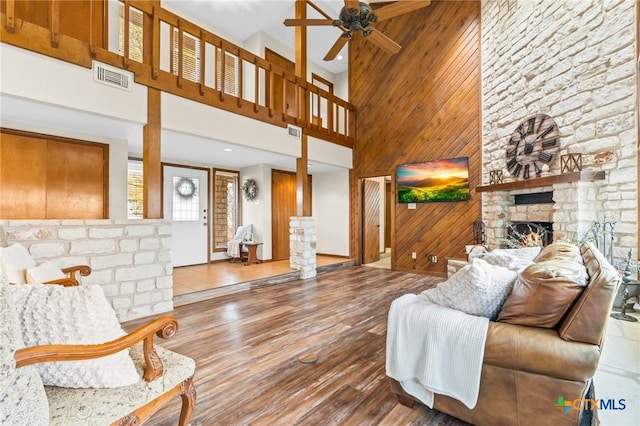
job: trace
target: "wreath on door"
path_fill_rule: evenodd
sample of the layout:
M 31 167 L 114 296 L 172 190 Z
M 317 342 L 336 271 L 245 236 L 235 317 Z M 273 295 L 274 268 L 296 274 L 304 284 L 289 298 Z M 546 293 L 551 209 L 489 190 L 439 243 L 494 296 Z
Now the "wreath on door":
M 257 184 L 255 180 L 250 178 L 246 180 L 242 186 L 242 188 L 246 200 L 250 201 L 256 198 L 258 190 Z

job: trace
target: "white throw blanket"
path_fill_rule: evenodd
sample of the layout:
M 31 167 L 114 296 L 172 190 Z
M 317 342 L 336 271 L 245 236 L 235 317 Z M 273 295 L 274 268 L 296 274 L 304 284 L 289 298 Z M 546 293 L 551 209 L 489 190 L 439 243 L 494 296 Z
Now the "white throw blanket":
M 227 247 L 227 255 L 233 258 L 239 258 L 240 256 L 240 243 L 243 241 L 240 239 L 238 240 L 232 240 L 228 242 Z
M 386 374 L 401 383 L 406 392 L 417 398 L 429 407 L 433 409 L 434 393 L 445 395 L 455 398 L 470 408 L 475 407 L 478 397 L 483 356 L 489 321 L 488 318 L 469 315 L 462 312 L 431 303 L 413 294 L 406 294 L 392 302 L 388 319 L 386 355 Z

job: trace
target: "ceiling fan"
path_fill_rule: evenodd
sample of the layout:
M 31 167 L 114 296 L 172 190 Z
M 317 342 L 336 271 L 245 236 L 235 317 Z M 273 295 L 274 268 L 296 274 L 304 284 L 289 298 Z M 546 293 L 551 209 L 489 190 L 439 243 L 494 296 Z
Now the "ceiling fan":
M 431 0 L 399 0 L 389 5 L 383 6 L 374 10 L 369 3 L 390 1 L 388 0 L 371 0 L 367 2 L 354 0 L 344 0 L 345 5 L 340 12 L 338 19 L 333 19 L 310 1 L 306 2 L 327 19 L 285 19 L 284 26 L 336 26 L 343 32 L 323 59 L 327 61 L 333 60 L 350 39 L 359 32 L 381 49 L 391 54 L 400 52 L 401 46 L 378 30 L 372 24 L 431 5 Z

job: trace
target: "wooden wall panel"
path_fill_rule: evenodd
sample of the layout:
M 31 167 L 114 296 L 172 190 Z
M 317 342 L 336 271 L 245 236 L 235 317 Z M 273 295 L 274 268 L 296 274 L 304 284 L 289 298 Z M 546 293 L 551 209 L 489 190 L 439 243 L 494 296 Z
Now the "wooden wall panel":
M 388 55 L 363 38 L 354 38 L 350 43 L 350 99 L 358 113 L 352 184 L 352 231 L 358 230 L 361 221 L 357 180 L 369 176 L 392 175 L 392 213 L 394 217 L 392 233 L 392 255 L 395 269 L 444 275 L 446 271 L 446 257 L 465 257 L 464 246 L 472 242 L 472 223 L 481 216 L 480 196 L 473 189 L 481 183 L 480 68 L 480 2 L 434 1 L 431 6 L 381 22 L 376 27 L 404 47 L 397 55 Z M 418 204 L 416 210 L 409 210 L 406 204 L 395 203 L 395 167 L 400 164 L 453 157 L 469 157 L 470 169 L 471 200 L 467 202 Z M 360 241 L 354 238 L 351 249 L 358 257 Z M 439 259 L 437 264 L 429 263 L 429 255 L 436 255 Z M 417 252 L 418 259 L 410 259 L 413 251 Z M 356 237 L 362 233 L 352 232 Z

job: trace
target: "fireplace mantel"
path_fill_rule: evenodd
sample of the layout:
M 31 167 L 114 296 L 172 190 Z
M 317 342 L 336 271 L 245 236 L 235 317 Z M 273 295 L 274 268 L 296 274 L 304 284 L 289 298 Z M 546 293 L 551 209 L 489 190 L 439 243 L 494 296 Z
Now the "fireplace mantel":
M 581 182 L 592 182 L 605 179 L 605 171 L 599 171 L 595 172 L 591 171 L 577 171 L 568 173 L 531 179 L 481 186 L 475 188 L 475 192 L 484 192 L 507 191 L 521 189 L 542 187 L 560 183 Z

